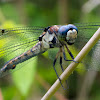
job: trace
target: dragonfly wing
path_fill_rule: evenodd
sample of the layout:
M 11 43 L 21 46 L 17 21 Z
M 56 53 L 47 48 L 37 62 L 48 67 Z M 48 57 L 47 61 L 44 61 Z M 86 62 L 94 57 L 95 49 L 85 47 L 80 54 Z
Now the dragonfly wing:
M 98 29 L 100 27 L 100 23 L 76 23 L 75 25 L 77 26 L 78 30 L 78 36 L 76 41 L 74 45 L 73 46 L 74 49 L 71 50 L 74 50 L 74 54 L 75 52 L 77 53 L 73 55 L 79 54 L 78 53 L 85 45 L 93 35 Z M 77 68 L 83 69 L 90 70 L 100 71 L 99 65 L 98 67 L 100 61 L 100 57 L 98 57 L 99 55 L 100 48 L 99 44 L 100 46 L 100 41 L 97 42 L 97 43 L 87 55 L 83 60 L 81 64 L 79 65 L 84 64 L 81 66 Z M 84 66 L 83 68 L 81 67 Z
M 18 56 L 26 51 L 31 49 L 38 41 L 39 36 L 43 33 L 44 29 L 45 28 L 37 27 L 18 27 L 16 28 L 2 29 L 0 35 L 0 44 L 1 42 L 0 47 L 0 70 L 4 64 L 8 61 L 16 57 L 17 56 Z M 5 72 L 4 75 L 8 73 L 9 72 Z

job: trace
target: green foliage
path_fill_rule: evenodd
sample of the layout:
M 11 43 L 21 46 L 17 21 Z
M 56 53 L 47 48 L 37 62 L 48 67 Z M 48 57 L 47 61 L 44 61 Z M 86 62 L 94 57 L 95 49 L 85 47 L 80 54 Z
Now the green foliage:
M 36 70 L 37 63 L 37 59 L 33 59 L 35 60 L 31 61 L 22 68 L 17 71 L 13 73 L 12 74 L 13 80 L 16 86 L 20 92 L 23 96 L 28 96 L 29 90 L 31 89 L 31 85 L 35 83 L 32 82 L 34 81 L 34 77 Z
M 11 81 L 10 85 L 4 86 L 4 82 L 0 88 L 1 88 L 4 99 L 5 100 L 28 100 L 31 98 L 34 100 L 39 97 L 41 97 L 39 99 L 44 95 L 46 88 L 47 84 L 50 84 L 50 86 L 52 85 L 57 78 L 57 77 L 53 69 L 53 60 L 55 57 L 58 50 L 59 49 L 55 49 L 46 52 L 37 58 L 33 59 L 33 58 L 27 62 L 23 63 L 24 64 L 20 64 L 15 68 L 19 69 L 11 74 L 13 82 Z M 28 2 L 28 0 L 21 2 L 19 1 L 9 3 L 5 1 L 3 4 L 0 0 L 0 27 L 3 28 L 11 28 L 16 26 L 20 26 L 20 28 L 25 21 L 26 26 L 27 25 L 32 26 L 50 26 L 56 24 L 57 24 L 63 20 L 61 16 L 63 16 L 61 7 L 64 7 L 61 5 L 59 7 L 58 1 L 50 0 L 33 0 L 35 1 L 29 0 Z M 65 4 L 69 6 L 67 7 L 66 7 L 65 11 L 64 11 L 68 18 L 69 18 L 64 24 L 68 23 L 67 22 L 71 23 L 78 22 L 100 22 L 99 19 L 99 10 L 96 10 L 100 8 L 98 8 L 94 9 L 94 10 L 87 14 L 83 14 L 82 11 L 82 5 L 84 5 L 85 1 L 82 1 L 78 0 L 77 2 L 73 0 Z M 100 88 L 98 84 L 95 85 L 99 88 L 96 88 L 95 87 L 93 93 L 96 95 L 94 95 L 91 93 L 95 99 L 95 100 L 99 100 L 100 96 L 99 95 L 99 91 L 95 93 L 94 92 L 95 91 L 98 91 L 96 90 Z M 75 93 L 71 93 L 72 91 L 76 89 L 76 81 L 74 81 L 73 80 L 72 85 L 73 90 L 69 89 L 71 91 L 70 94 L 73 94 L 72 96 L 70 95 L 70 99 L 74 99 L 72 97 L 76 98 Z M 78 53 L 78 47 L 76 46 L 72 46 L 74 47 L 69 47 L 71 51 L 74 55 L 75 57 Z M 37 72 L 47 83 L 43 82 L 46 85 L 44 85 L 36 79 Z M 59 63 L 59 58 L 56 65 L 56 66 L 57 71 L 60 76 L 59 72 L 60 73 L 62 73 Z M 9 41 L 6 39 L 2 39 L 4 40 L 0 40 L 0 47 L 6 44 Z M 84 75 L 84 71 L 82 70 L 76 69 L 77 73 L 77 75 Z M 84 65 L 86 64 L 82 63 L 77 67 L 84 69 L 85 69 Z M 67 66 L 70 62 L 65 62 L 66 63 L 63 63 L 65 69 Z M 20 53 L 18 52 L 16 52 L 11 55 L 13 56 L 18 56 L 17 53 Z M 17 5 L 21 4 L 22 3 L 22 7 L 19 11 L 19 6 Z M 11 59 L 9 58 L 11 57 L 8 58 L 7 59 L 6 56 L 2 59 L 5 60 Z M 69 54 L 66 53 L 68 59 L 71 59 L 69 55 Z M 90 61 L 90 57 L 91 56 L 87 57 L 88 61 Z M 25 17 L 25 19 L 22 24 L 21 20 L 24 19 Z M 26 50 L 24 50 L 20 50 L 21 53 L 22 52 Z M 20 39 L 21 38 L 17 38 L 18 42 Z M 79 82 L 79 78 L 77 77 L 76 78 Z M 0 85 L 2 83 L 0 78 Z M 23 40 L 24 41 L 26 37 L 26 35 Z M 22 67 L 22 66 L 24 67 L 20 69 L 18 68 Z M 59 11 L 58 7 L 59 8 L 61 9 Z M 0 55 L 0 57 L 2 56 L 4 55 Z M 77 85 L 79 84 L 77 81 Z M 22 13 L 23 11 L 24 15 Z M 88 34 L 89 36 L 91 35 L 89 34 Z M 48 88 L 50 88 L 49 85 Z M 43 90 L 41 88 L 42 86 Z M 36 98 L 35 97 L 36 94 Z

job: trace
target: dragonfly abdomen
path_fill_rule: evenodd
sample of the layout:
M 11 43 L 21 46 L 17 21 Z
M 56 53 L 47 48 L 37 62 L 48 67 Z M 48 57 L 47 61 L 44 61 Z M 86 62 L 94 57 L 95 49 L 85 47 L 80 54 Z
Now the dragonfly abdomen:
M 6 70 L 13 69 L 15 68 L 17 64 L 21 63 L 35 56 L 37 56 L 37 55 L 42 53 L 46 51 L 46 49 L 43 49 L 42 46 L 41 42 L 39 42 L 34 46 L 33 47 L 33 48 L 18 56 L 14 58 L 9 61 L 2 67 L 1 72 L 5 72 Z

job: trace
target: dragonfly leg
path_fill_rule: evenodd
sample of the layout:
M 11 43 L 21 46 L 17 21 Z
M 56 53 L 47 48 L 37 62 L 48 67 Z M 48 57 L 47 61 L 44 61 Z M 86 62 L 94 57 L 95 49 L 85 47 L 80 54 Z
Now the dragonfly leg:
M 64 70 L 62 64 L 62 57 L 60 55 L 60 65 L 63 72 L 64 72 Z
M 63 51 L 64 60 L 67 61 L 72 61 L 76 63 L 78 63 L 78 62 L 74 60 L 74 56 L 73 55 L 67 46 L 68 45 L 65 45 L 68 52 L 72 59 L 73 60 L 68 60 L 66 59 L 66 55 L 64 49 L 64 47 L 62 51 Z
M 60 50 L 57 54 L 53 63 L 53 67 L 56 74 L 58 78 L 63 89 L 66 90 L 63 85 L 59 76 L 56 70 L 55 65 L 60 52 Z
M 64 49 L 63 49 L 62 53 L 63 51 L 64 60 L 67 61 L 74 61 L 72 60 L 68 60 L 66 59 L 66 55 Z
M 73 55 L 67 46 L 68 45 L 65 45 L 68 52 L 72 59 L 74 59 L 74 56 Z
M 64 71 L 62 64 L 62 56 L 60 54 L 60 64 L 62 71 L 63 73 Z M 69 88 L 67 80 L 66 81 L 67 87 Z

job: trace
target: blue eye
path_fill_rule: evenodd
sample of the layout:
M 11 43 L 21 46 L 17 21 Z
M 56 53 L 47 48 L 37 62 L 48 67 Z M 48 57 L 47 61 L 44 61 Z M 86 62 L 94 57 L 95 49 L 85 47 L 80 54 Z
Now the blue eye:
M 68 24 L 67 27 L 70 29 L 68 30 L 72 30 L 75 29 L 78 33 L 78 30 L 76 26 L 72 24 Z
M 59 28 L 58 33 L 62 35 L 66 36 L 68 31 L 71 30 L 75 29 L 77 31 L 78 33 L 78 31 L 77 27 L 71 24 L 67 24 L 69 25 L 64 25 Z
M 72 30 L 76 30 L 76 31 L 78 34 L 78 31 L 77 27 L 71 24 L 67 24 L 69 25 L 64 25 L 59 28 L 58 33 L 58 39 L 61 41 L 67 41 L 67 43 L 72 42 L 74 40 L 75 40 L 77 34 L 76 35 L 75 31 Z M 71 35 L 71 33 L 72 33 L 72 34 Z

